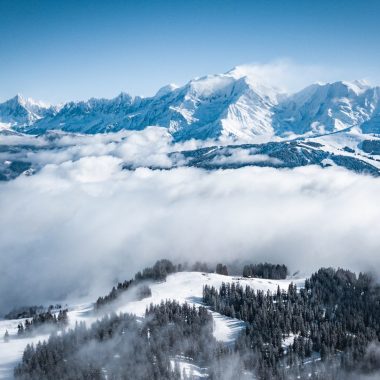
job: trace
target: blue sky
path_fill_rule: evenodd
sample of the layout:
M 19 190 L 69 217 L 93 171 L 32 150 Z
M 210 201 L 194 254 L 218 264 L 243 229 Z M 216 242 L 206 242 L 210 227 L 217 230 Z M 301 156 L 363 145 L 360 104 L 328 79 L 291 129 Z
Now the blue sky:
M 304 81 L 365 78 L 376 84 L 380 82 L 380 33 L 378 27 L 378 17 L 380 13 L 380 0 L 321 0 L 317 1 L 299 0 L 245 0 L 131 1 L 86 1 L 0 0 L 0 100 L 4 100 L 18 93 L 51 102 L 85 99 L 92 97 L 113 97 L 123 90 L 135 95 L 152 95 L 163 85 L 172 82 L 181 84 L 196 76 L 224 72 L 239 64 L 254 63 L 266 64 L 286 59 L 287 65 L 294 65 L 291 76 L 299 71 L 298 83 L 302 83 L 302 76 L 306 71 Z

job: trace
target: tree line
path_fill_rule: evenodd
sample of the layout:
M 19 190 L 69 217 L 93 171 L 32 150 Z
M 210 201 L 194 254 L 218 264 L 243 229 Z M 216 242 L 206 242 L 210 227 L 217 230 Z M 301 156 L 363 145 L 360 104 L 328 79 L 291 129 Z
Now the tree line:
M 68 309 L 62 309 L 56 314 L 50 311 L 44 312 L 37 314 L 31 319 L 26 319 L 24 323 L 22 322 L 18 323 L 18 328 L 17 335 L 20 336 L 29 335 L 36 329 L 42 327 L 65 327 L 68 323 Z
M 38 305 L 28 306 L 23 306 L 12 309 L 11 311 L 4 315 L 5 320 L 6 319 L 15 319 L 32 318 L 36 315 L 44 312 L 47 311 L 59 310 L 63 308 L 61 304 L 57 304 L 55 305 L 51 305 L 47 308 L 41 305 L 37 306 Z
M 83 322 L 76 325 L 74 329 L 69 330 L 59 335 L 54 334 L 45 342 L 27 346 L 24 352 L 22 361 L 14 370 L 15 379 L 36 379 L 40 380 L 49 379 L 142 379 L 167 380 L 184 378 L 175 362 L 178 355 L 183 355 L 197 362 L 208 363 L 215 357 L 216 353 L 223 355 L 225 351 L 224 347 L 216 342 L 212 334 L 213 328 L 212 315 L 203 307 L 197 307 L 186 304 L 182 305 L 174 301 L 167 301 L 157 305 L 152 305 L 146 309 L 144 322 L 138 322 L 134 316 L 127 314 L 112 314 L 104 317 L 87 328 Z
M 323 364 L 330 363 L 328 367 L 350 372 L 367 366 L 366 354 L 369 343 L 380 341 L 380 288 L 369 275 L 360 273 L 358 277 L 352 272 L 341 269 L 330 269 L 321 269 L 305 281 L 305 288 L 299 289 L 291 283 L 286 291 L 281 291 L 279 287 L 275 293 L 252 290 L 249 286 L 244 287 L 238 284 L 224 284 L 218 289 L 206 285 L 203 290 L 203 302 L 214 310 L 224 315 L 243 320 L 246 324 L 246 328 L 236 341 L 236 351 L 250 359 L 245 362 L 245 368 L 257 371 L 260 379 L 291 379 L 291 373 L 302 366 L 305 361 L 313 356 L 321 359 Z M 292 344 L 286 348 L 283 343 L 285 337 L 295 336 Z M 322 363 L 318 371 L 314 370 L 314 375 L 322 372 Z M 336 372 L 333 378 L 339 378 Z M 330 375 L 325 373 L 325 379 Z
M 100 309 L 111 302 L 115 301 L 120 295 L 128 290 L 134 289 L 133 297 L 133 301 L 134 300 L 138 301 L 151 296 L 151 291 L 150 287 L 144 284 L 137 286 L 138 281 L 130 280 L 122 283 L 118 283 L 116 287 L 113 287 L 109 294 L 99 297 L 98 298 L 94 305 L 95 311 Z
M 292 282 L 286 291 L 279 288 L 274 292 L 256 291 L 248 286 L 243 287 L 237 283 L 225 283 L 218 289 L 208 286 L 203 288 L 203 302 L 212 309 L 224 315 L 242 320 L 246 326 L 233 345 L 228 346 L 218 343 L 213 336 L 213 318 L 205 307 L 197 307 L 170 301 L 148 306 L 142 321 L 129 314 L 109 314 L 88 327 L 81 322 L 73 329 L 51 334 L 48 341 L 35 345 L 28 345 L 24 352 L 22 361 L 15 369 L 15 377 L 22 379 L 155 379 L 160 380 L 185 378 L 175 363 L 180 354 L 207 370 L 208 377 L 213 380 L 222 379 L 228 369 L 233 368 L 234 378 L 241 379 L 249 373 L 261 380 L 290 380 L 297 379 L 332 380 L 355 379 L 357 372 L 372 373 L 380 368 L 378 357 L 380 334 L 380 288 L 368 274 L 357 275 L 342 269 L 323 268 L 305 281 L 305 288 L 298 289 Z M 174 268 L 164 263 L 154 270 L 145 272 L 149 277 L 156 271 L 162 279 L 162 274 Z M 288 345 L 284 345 L 284 337 L 293 339 Z
M 284 265 L 264 263 L 255 264 L 245 265 L 243 269 L 243 277 L 255 277 L 267 279 L 286 279 L 288 272 L 288 268 Z

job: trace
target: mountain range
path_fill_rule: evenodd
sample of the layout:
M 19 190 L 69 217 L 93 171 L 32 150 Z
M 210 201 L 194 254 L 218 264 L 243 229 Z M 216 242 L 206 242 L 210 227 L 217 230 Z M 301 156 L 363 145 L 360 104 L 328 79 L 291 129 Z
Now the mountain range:
M 39 134 L 52 130 L 86 134 L 114 132 L 124 129 L 129 130 L 141 130 L 149 126 L 166 127 L 176 142 L 191 139 L 230 139 L 246 142 L 275 141 L 282 138 L 292 138 L 296 136 L 311 137 L 355 128 L 364 133 L 380 133 L 380 87 L 372 87 L 364 81 L 325 83 L 313 84 L 294 94 L 289 95 L 276 88 L 264 84 L 242 69 L 238 67 L 226 73 L 193 79 L 183 86 L 169 85 L 162 88 L 152 97 L 132 97 L 124 92 L 112 99 L 91 99 L 87 101 L 71 102 L 58 106 L 49 106 L 18 95 L 0 105 L 0 126 L 4 129 L 31 134 Z

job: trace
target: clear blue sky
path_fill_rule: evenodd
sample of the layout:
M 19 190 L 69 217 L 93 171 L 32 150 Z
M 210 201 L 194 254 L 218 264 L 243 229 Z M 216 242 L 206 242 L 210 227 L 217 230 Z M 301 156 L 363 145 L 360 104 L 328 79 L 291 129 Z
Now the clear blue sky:
M 124 1 L 112 0 L 97 1 L 73 0 L 0 0 L 0 100 L 4 100 L 18 93 L 51 102 L 85 99 L 94 96 L 114 97 L 122 90 L 135 95 L 151 95 L 161 86 L 171 82 L 182 84 L 194 76 L 223 72 L 239 64 L 255 62 L 265 63 L 281 58 L 288 58 L 301 65 L 319 65 L 352 78 L 369 78 L 372 82 L 380 83 L 380 33 L 379 29 L 380 1 L 376 0 L 230 0 L 149 1 L 145 0 Z

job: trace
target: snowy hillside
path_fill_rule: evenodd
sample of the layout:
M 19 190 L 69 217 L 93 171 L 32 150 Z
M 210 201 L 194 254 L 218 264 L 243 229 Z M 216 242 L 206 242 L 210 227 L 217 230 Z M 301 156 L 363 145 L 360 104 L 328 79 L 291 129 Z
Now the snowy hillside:
M 276 291 L 278 285 L 282 289 L 286 290 L 292 281 L 300 287 L 304 285 L 304 279 L 290 280 L 269 280 L 253 278 L 245 278 L 221 275 L 213 273 L 187 272 L 179 272 L 168 276 L 165 282 L 149 284 L 153 295 L 140 301 L 129 301 L 128 292 L 111 306 L 114 312 L 126 312 L 135 314 L 139 317 L 143 317 L 146 309 L 151 303 L 156 304 L 169 299 L 177 301 L 182 304 L 186 302 L 198 306 L 202 304 L 202 290 L 204 285 L 219 287 L 223 283 L 239 283 L 244 286 L 248 285 L 257 290 L 269 291 Z M 17 338 L 17 326 L 21 320 L 0 320 L 0 336 L 3 337 L 6 330 L 10 333 L 10 338 L 9 342 L 0 341 L 0 378 L 5 379 L 12 378 L 13 368 L 21 358 L 23 351 L 27 344 L 34 343 L 48 338 L 47 334 L 31 337 Z M 245 326 L 243 322 L 236 319 L 226 317 L 211 311 L 214 322 L 213 334 L 217 340 L 226 344 L 232 343 L 241 329 Z M 77 322 L 83 321 L 89 325 L 102 315 L 93 313 L 93 304 L 88 302 L 75 305 L 69 305 L 69 319 L 70 327 L 74 327 Z
M 180 152 L 186 159 L 186 165 L 210 170 L 221 169 L 234 169 L 246 166 L 253 166 L 283 168 L 294 168 L 302 166 L 317 165 L 321 167 L 339 166 L 358 173 L 370 174 L 376 177 L 380 175 L 380 152 L 379 148 L 380 140 L 376 137 L 354 132 L 342 132 L 334 134 L 330 134 L 317 137 L 304 138 L 288 141 L 271 142 L 259 144 L 238 144 L 223 146 L 211 146 L 204 148 Z
M 70 305 L 58 304 L 47 307 L 25 307 L 12 310 L 0 324 L 3 340 L 0 344 L 0 377 L 12 379 L 12 367 L 16 378 L 39 379 L 61 378 L 122 379 L 127 374 L 132 378 L 144 380 L 153 378 L 178 380 L 206 378 L 231 380 L 236 376 L 252 380 L 261 379 L 307 379 L 311 378 L 331 380 L 344 379 L 348 370 L 355 375 L 356 371 L 365 371 L 370 363 L 378 329 L 377 317 L 379 310 L 378 302 L 380 290 L 374 278 L 367 273 L 356 274 L 346 269 L 322 268 L 307 278 L 287 278 L 288 268 L 284 265 L 263 263 L 249 264 L 243 266 L 216 264 L 216 273 L 210 273 L 207 264 L 197 263 L 191 268 L 207 270 L 203 272 L 183 271 L 187 265 L 175 265 L 168 260 L 159 260 L 154 265 L 138 272 L 132 280 L 120 282 L 107 294 L 98 298 L 95 303 L 85 302 Z M 230 269 L 246 277 L 227 275 Z M 223 377 L 224 371 L 229 371 L 230 375 Z
M 314 84 L 295 94 L 286 95 L 279 90 L 267 85 L 242 67 L 237 67 L 224 74 L 210 75 L 192 80 L 180 87 L 172 84 L 162 88 L 152 97 L 132 97 L 124 92 L 112 99 L 91 99 L 87 101 L 69 102 L 61 107 L 50 107 L 18 96 L 0 105 L 0 126 L 36 135 L 49 130 L 60 130 L 68 132 L 93 134 L 119 131 L 123 129 L 132 130 L 141 130 L 149 126 L 158 126 L 166 128 L 177 142 L 192 139 L 215 139 L 224 140 L 229 139 L 249 142 L 276 141 L 280 137 L 305 135 L 309 136 L 330 133 L 353 127 L 361 127 L 365 133 L 378 133 L 380 129 L 379 87 L 372 87 L 362 81 Z

